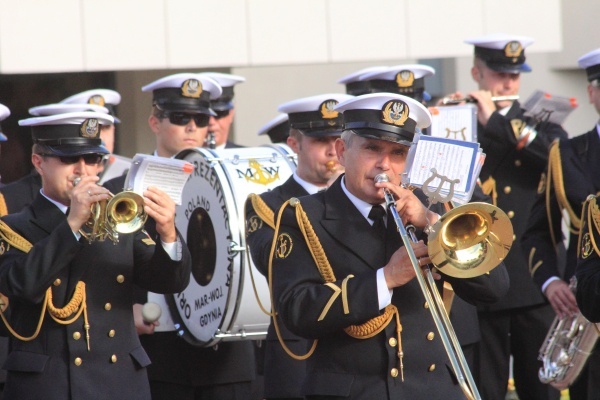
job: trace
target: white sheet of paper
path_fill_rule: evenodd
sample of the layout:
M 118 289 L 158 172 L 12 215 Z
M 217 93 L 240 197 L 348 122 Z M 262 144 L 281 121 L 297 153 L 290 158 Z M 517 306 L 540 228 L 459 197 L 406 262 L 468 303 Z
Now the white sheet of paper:
M 150 186 L 156 186 L 170 196 L 177 205 L 181 205 L 181 197 L 184 186 L 193 170 L 193 165 L 186 161 L 177 159 L 153 156 L 142 154 L 136 154 L 126 180 L 126 187 L 132 188 L 135 193 L 142 194 L 145 189 Z
M 476 107 L 470 103 L 466 105 L 436 107 L 431 107 L 432 123 L 429 131 L 431 136 L 473 142 L 477 142 L 477 130 Z

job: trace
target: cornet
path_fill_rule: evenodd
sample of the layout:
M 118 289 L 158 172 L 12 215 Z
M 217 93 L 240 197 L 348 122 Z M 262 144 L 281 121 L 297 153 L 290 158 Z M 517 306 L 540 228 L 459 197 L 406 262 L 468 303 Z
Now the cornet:
M 142 229 L 147 219 L 147 214 L 144 209 L 142 196 L 132 191 L 127 190 L 116 195 L 109 193 L 110 199 L 106 200 L 101 200 L 92 204 L 90 208 L 91 213 L 90 217 L 84 226 L 90 231 L 88 232 L 82 228 L 78 231 L 90 243 L 94 241 L 105 241 L 108 237 L 114 244 L 118 243 L 119 238 L 119 234 L 128 234 L 136 232 Z M 80 182 L 80 178 L 75 178 L 72 185 L 75 186 Z
M 428 249 L 432 261 L 439 271 L 454 277 L 472 277 L 484 274 L 497 266 L 507 254 L 512 244 L 512 225 L 506 214 L 497 207 L 484 203 L 471 203 L 455 208 L 446 214 L 433 226 L 428 243 Z M 395 199 L 388 189 L 383 189 L 386 204 L 393 216 L 402 240 L 416 273 L 416 277 L 427 303 L 458 382 L 466 398 L 472 400 L 481 398 L 435 283 L 430 267 L 426 266 L 423 274 L 410 242 L 416 242 L 417 238 L 414 234 L 414 227 L 405 228 L 401 218 L 397 212 Z M 389 177 L 385 174 L 380 174 L 375 177 L 375 183 L 389 182 Z M 491 227 L 496 224 L 501 228 L 497 231 Z

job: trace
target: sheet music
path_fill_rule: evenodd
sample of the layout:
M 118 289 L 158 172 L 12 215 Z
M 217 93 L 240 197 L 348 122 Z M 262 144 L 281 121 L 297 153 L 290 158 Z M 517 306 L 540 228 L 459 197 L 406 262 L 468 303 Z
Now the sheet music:
M 573 97 L 570 98 L 566 97 L 556 96 L 537 90 L 529 97 L 523 105 L 523 107 L 526 111 L 524 115 L 535 118 L 539 122 L 547 121 L 561 125 L 567 117 L 577 106 L 577 100 Z
M 432 117 L 432 123 L 429 131 L 431 136 L 473 142 L 477 142 L 477 119 L 476 115 L 477 109 L 475 105 L 471 104 L 461 105 L 438 107 L 429 107 Z
M 134 156 L 134 158 L 126 179 L 126 188 L 130 188 L 135 192 L 141 195 L 148 186 L 155 186 L 167 193 L 177 205 L 181 205 L 181 197 L 184 186 L 193 170 L 193 165 L 186 161 L 177 159 L 153 156 L 139 153 Z
M 486 156 L 480 148 L 478 143 L 462 141 L 443 138 L 419 135 L 416 142 L 416 146 L 412 146 L 407 159 L 407 166 L 406 183 L 413 186 L 422 187 L 427 184 L 427 191 L 437 191 L 440 186 L 439 193 L 444 196 L 448 196 L 451 188 L 450 182 L 454 181 L 452 201 L 462 204 L 467 203 L 471 197 L 480 171 Z M 434 174 L 444 176 L 444 181 L 438 177 L 433 178 Z

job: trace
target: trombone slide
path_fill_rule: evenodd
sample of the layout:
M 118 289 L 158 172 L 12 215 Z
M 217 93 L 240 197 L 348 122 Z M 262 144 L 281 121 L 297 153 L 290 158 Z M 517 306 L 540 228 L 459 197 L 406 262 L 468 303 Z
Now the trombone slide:
M 459 104 L 463 102 L 472 103 L 477 103 L 477 100 L 472 97 L 466 97 L 457 99 L 453 99 L 445 96 L 442 100 L 442 105 L 454 105 Z M 510 95 L 506 96 L 493 96 L 491 100 L 495 102 L 504 101 L 513 101 L 519 99 L 519 95 Z
M 425 298 L 437 329 L 459 384 L 466 398 L 470 400 L 481 400 L 481 398 L 447 313 L 444 307 L 443 302 L 435 285 L 435 282 L 429 266 L 424 268 L 425 272 L 424 277 L 415 254 L 411 246 L 411 240 L 416 243 L 417 239 L 414 234 L 414 227 L 410 227 L 409 230 L 405 227 L 396 209 L 396 203 L 392 194 L 387 190 L 383 188 L 386 204 L 393 217 L 408 255 L 415 270 L 418 283 Z M 389 177 L 385 174 L 380 174 L 375 177 L 375 182 L 389 182 Z M 409 240 L 409 231 L 411 237 Z

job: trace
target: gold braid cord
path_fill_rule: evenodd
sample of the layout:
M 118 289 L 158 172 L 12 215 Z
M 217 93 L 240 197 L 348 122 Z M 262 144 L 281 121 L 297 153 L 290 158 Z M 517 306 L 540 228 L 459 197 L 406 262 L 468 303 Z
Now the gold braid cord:
M 16 338 L 22 341 L 29 341 L 33 340 L 38 336 L 47 310 L 51 317 L 58 323 L 66 325 L 70 324 L 77 320 L 83 312 L 84 318 L 84 328 L 86 331 L 86 338 L 88 350 L 90 350 L 89 337 L 89 330 L 90 326 L 88 321 L 86 300 L 85 285 L 84 281 L 79 281 L 76 286 L 74 293 L 71 299 L 65 307 L 59 308 L 55 307 L 52 301 L 52 291 L 50 286 L 46 291 L 42 306 L 41 313 L 37 327 L 33 335 L 26 337 L 19 334 L 13 329 L 6 318 L 2 309 L 0 307 L 0 316 L 10 333 Z M 29 252 L 33 246 L 31 243 L 14 231 L 4 222 L 0 220 L 0 237 L 12 246 L 25 253 Z M 71 319 L 66 319 L 75 314 Z
M 486 181 L 481 183 L 482 192 L 487 195 L 491 196 L 492 198 L 492 204 L 497 207 L 497 196 L 498 198 L 496 183 L 495 179 L 491 176 L 490 175 Z
M 312 226 L 298 199 L 293 198 L 283 204 L 279 212 L 274 237 L 278 238 L 279 224 L 281 219 L 281 215 L 286 206 L 290 204 L 295 208 L 296 216 L 299 227 L 305 239 L 305 241 L 321 275 L 325 281 L 327 286 L 332 287 L 332 283 L 336 280 L 335 275 L 319 239 Z M 401 343 L 401 333 L 402 329 L 398 309 L 393 305 L 388 305 L 383 314 L 368 321 L 360 325 L 352 325 L 344 329 L 347 334 L 356 339 L 367 339 L 372 337 L 383 331 L 395 316 L 397 324 L 397 332 L 399 344 L 399 354 L 401 371 L 403 371 L 402 359 L 403 355 Z M 333 300 L 341 293 L 345 314 L 349 313 L 346 286 L 349 279 L 354 276 L 350 275 L 343 282 L 341 291 L 337 288 L 332 288 L 334 291 Z M 301 357 L 292 354 L 282 341 L 276 321 L 275 326 L 280 341 L 286 352 L 295 359 L 306 359 L 313 353 L 317 343 L 316 339 L 312 347 L 306 355 Z M 272 260 L 276 245 L 276 240 L 274 240 L 271 252 L 269 268 L 269 277 L 271 277 Z M 332 302 L 330 299 L 319 319 L 320 320 L 324 318 Z M 270 279 L 268 287 L 272 288 L 272 283 Z M 272 297 L 271 302 L 274 304 Z
M 1 192 L 0 195 L 0 216 L 3 216 L 8 214 L 8 210 L 4 196 Z
M 600 250 L 597 243 L 595 239 L 595 232 L 598 232 L 600 235 L 600 211 L 598 207 L 596 197 L 592 197 L 588 203 L 588 207 L 587 220 L 590 237 L 593 247 L 598 256 L 600 256 Z
M 568 201 L 564 187 L 564 179 L 560 152 L 559 141 L 555 140 L 552 144 L 549 151 L 549 159 L 546 189 L 546 204 L 550 229 L 553 241 L 555 244 L 555 234 L 552 228 L 552 222 L 550 214 L 550 183 L 554 186 L 557 201 L 561 210 L 567 210 L 572 228 L 570 225 L 569 228 L 570 232 L 576 235 L 579 234 L 579 230 L 581 227 L 581 219 L 576 214 Z

